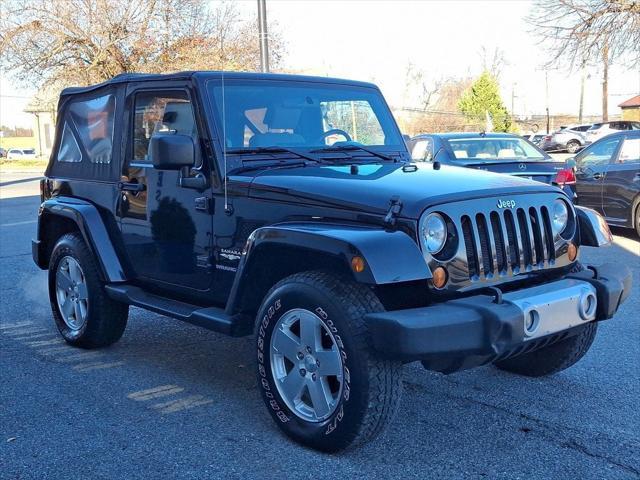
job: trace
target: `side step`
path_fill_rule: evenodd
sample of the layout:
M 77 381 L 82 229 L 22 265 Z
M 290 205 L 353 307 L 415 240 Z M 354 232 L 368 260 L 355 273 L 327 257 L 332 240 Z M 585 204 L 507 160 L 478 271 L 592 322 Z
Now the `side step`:
M 166 298 L 146 292 L 139 287 L 123 284 L 104 285 L 106 292 L 112 299 L 187 322 L 206 329 L 233 336 L 243 336 L 251 333 L 251 322 L 243 316 L 231 316 L 225 313 L 224 309 L 215 307 L 202 307 Z

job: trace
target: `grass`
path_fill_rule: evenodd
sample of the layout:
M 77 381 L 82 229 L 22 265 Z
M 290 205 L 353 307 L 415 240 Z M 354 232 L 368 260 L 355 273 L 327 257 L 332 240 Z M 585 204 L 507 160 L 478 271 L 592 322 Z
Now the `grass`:
M 1 147 L 7 150 L 11 148 L 37 148 L 37 143 L 35 137 L 0 137 L 0 147 Z
M 4 172 L 19 171 L 37 171 L 43 173 L 48 163 L 48 159 L 42 159 L 8 160 L 4 158 L 0 160 L 0 171 Z

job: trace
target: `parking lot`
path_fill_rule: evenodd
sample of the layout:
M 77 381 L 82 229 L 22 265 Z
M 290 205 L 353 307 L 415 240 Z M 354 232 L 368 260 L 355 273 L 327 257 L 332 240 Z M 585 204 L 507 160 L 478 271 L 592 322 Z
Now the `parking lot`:
M 360 449 L 332 456 L 305 449 L 283 437 L 267 414 L 256 387 L 251 338 L 233 339 L 132 307 L 125 336 L 112 347 L 97 351 L 86 351 L 66 346 L 56 331 L 49 308 L 45 273 L 32 264 L 30 239 L 34 236 L 39 198 L 36 174 L 4 174 L 0 181 L 0 383 L 0 477 L 8 479 L 43 478 L 329 478 L 348 477 L 379 478 L 640 478 L 640 266 L 640 243 L 631 231 L 615 230 L 615 245 L 605 249 L 583 249 L 582 262 L 626 266 L 633 270 L 633 292 L 614 320 L 602 323 L 592 349 L 579 364 L 551 378 L 536 379 L 516 377 L 487 366 L 449 376 L 427 372 L 417 364 L 404 366 L 405 390 L 398 416 L 384 437 Z

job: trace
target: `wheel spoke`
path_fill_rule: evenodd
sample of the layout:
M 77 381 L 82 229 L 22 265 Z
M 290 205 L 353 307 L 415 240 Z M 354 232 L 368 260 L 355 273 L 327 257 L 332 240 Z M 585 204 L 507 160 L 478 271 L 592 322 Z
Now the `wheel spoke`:
M 280 386 L 282 392 L 287 398 L 290 402 L 294 403 L 300 398 L 305 382 L 305 378 L 299 374 L 298 370 L 295 367 L 281 382 Z
M 68 266 L 69 272 L 71 279 L 75 282 L 81 282 L 82 280 L 80 270 L 77 263 L 74 261 L 68 261 Z
M 320 347 L 321 330 L 320 323 L 314 315 L 305 315 L 300 315 L 300 335 L 302 344 L 310 347 L 314 352 Z
M 75 317 L 74 322 L 77 326 L 78 325 L 82 322 L 82 313 L 79 301 L 74 304 L 74 315 Z
M 77 286 L 78 290 L 77 295 L 79 299 L 84 300 L 88 299 L 88 291 L 86 283 L 81 283 L 77 284 Z
M 68 272 L 58 268 L 56 275 L 56 283 L 58 287 L 66 291 L 72 286 L 72 280 L 70 277 Z
M 330 404 L 333 399 L 329 387 L 323 379 L 319 379 L 316 381 L 310 382 L 308 387 L 314 410 L 317 417 L 322 417 L 330 411 Z
M 318 374 L 321 376 L 338 376 L 342 375 L 342 365 L 340 359 L 340 354 L 336 349 L 331 350 L 319 351 L 315 353 L 315 357 L 318 361 Z
M 284 356 L 294 363 L 297 362 L 297 354 L 301 347 L 301 346 L 297 339 L 293 338 L 287 330 L 277 329 L 274 334 L 273 347 L 276 351 Z
M 72 313 L 74 309 L 74 305 L 70 297 L 68 296 L 67 296 L 63 304 L 61 309 L 63 314 L 64 314 L 64 317 L 68 318 L 71 313 Z

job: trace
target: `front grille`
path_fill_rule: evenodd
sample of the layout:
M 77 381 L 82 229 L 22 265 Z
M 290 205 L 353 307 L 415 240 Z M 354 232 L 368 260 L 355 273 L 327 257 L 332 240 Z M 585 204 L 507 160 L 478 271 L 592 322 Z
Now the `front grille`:
M 465 247 L 469 279 L 492 278 L 497 275 L 515 274 L 551 265 L 555 259 L 555 251 L 548 209 L 544 207 L 533 207 L 527 208 L 518 208 L 513 211 L 509 210 L 478 213 L 474 216 L 464 215 L 460 218 Z

